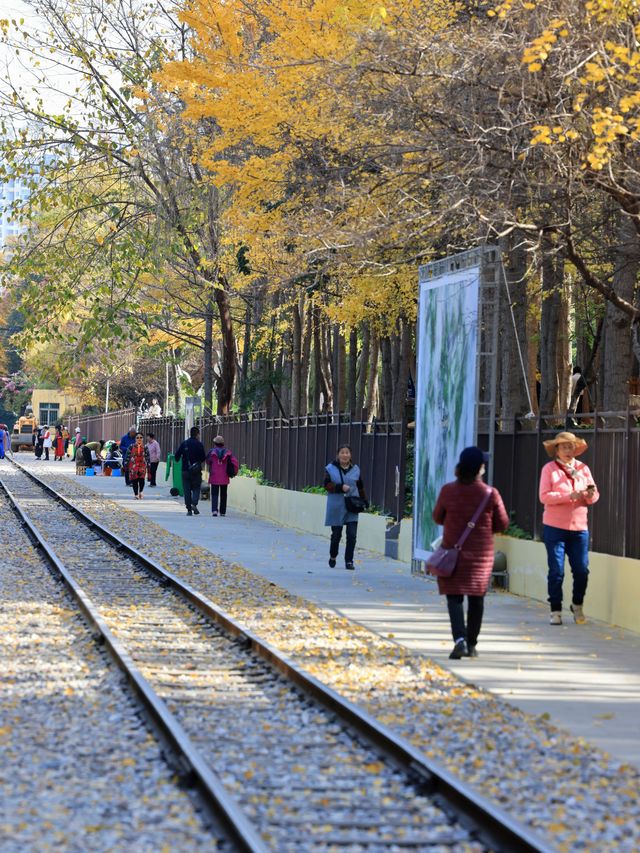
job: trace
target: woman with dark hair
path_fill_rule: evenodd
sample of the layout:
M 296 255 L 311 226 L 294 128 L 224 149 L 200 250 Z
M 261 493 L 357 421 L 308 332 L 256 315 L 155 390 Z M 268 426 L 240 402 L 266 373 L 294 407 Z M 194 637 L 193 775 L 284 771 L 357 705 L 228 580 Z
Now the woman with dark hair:
M 56 425 L 55 430 L 55 435 L 53 440 L 54 456 L 54 461 L 63 460 L 64 454 L 64 441 L 63 436 L 62 429 L 61 425 Z
M 476 647 L 482 623 L 485 596 L 490 582 L 494 559 L 493 534 L 506 531 L 509 520 L 499 492 L 483 483 L 482 478 L 488 456 L 476 447 L 468 447 L 461 452 L 455 472 L 456 480 L 443 486 L 433 511 L 433 520 L 443 527 L 442 548 L 454 548 L 465 531 L 471 524 L 476 512 L 481 510 L 460 551 L 454 572 L 450 577 L 438 577 L 439 593 L 446 595 L 454 646 L 449 658 L 477 657 Z M 465 625 L 464 595 L 468 598 L 468 611 Z
M 347 498 L 358 496 L 367 502 L 359 467 L 352 462 L 352 451 L 349 445 L 343 444 L 338 449 L 337 458 L 326 466 L 324 486 L 328 493 L 325 520 L 325 526 L 331 526 L 329 566 L 335 568 L 343 527 L 346 527 L 345 569 L 354 570 L 353 559 L 357 535 L 358 515 L 347 507 Z
M 150 465 L 149 452 L 147 448 L 144 444 L 144 436 L 140 433 L 136 433 L 134 442 L 127 450 L 124 462 L 124 468 L 128 473 L 128 480 L 134 491 L 134 499 L 143 499 L 143 495 L 146 473 Z

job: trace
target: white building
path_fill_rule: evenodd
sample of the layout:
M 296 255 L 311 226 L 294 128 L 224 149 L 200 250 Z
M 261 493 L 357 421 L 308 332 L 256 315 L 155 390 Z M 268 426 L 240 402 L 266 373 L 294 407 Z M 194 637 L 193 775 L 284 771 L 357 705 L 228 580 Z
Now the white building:
M 0 249 L 8 246 L 15 237 L 23 230 L 22 226 L 12 219 L 12 206 L 15 201 L 23 201 L 28 198 L 30 191 L 25 181 L 21 178 L 11 178 L 6 182 L 0 184 Z

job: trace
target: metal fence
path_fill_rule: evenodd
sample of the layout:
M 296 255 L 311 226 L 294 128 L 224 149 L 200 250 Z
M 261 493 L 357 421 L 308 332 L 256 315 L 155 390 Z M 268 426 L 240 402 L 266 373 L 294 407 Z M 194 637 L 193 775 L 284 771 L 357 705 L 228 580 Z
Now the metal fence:
M 372 505 L 397 518 L 401 517 L 404 501 L 405 434 L 402 422 L 365 422 L 354 419 L 347 414 L 319 414 L 287 419 L 267 417 L 265 412 L 253 412 L 214 418 L 201 421 L 202 439 L 206 446 L 211 446 L 215 434 L 221 434 L 240 462 L 252 469 L 262 470 L 265 479 L 292 490 L 301 490 L 305 487 L 323 485 L 326 464 L 334 459 L 339 445 L 348 444 L 352 447 L 353 459 L 360 467 L 367 495 Z
M 354 459 L 360 466 L 367 494 L 372 504 L 397 519 L 403 516 L 405 495 L 406 451 L 406 426 L 399 422 L 363 422 L 346 415 L 320 414 L 288 419 L 270 418 L 261 411 L 198 420 L 202 440 L 208 450 L 216 434 L 222 434 L 241 464 L 262 471 L 265 480 L 292 490 L 323 484 L 325 465 L 334 458 L 339 444 L 351 444 Z M 574 416 L 580 426 L 573 428 L 588 441 L 588 449 L 581 458 L 589 465 L 602 496 L 590 511 L 591 549 L 598 552 L 640 558 L 640 427 L 628 413 L 584 413 Z M 515 419 L 512 430 L 495 433 L 494 483 L 501 493 L 513 522 L 538 540 L 541 536 L 543 508 L 538 499 L 539 472 L 548 460 L 542 442 L 564 428 L 556 416 L 542 416 L 532 419 Z M 88 440 L 120 438 L 136 420 L 136 410 L 131 409 L 102 415 L 70 419 L 71 429 L 78 425 Z M 163 459 L 177 448 L 184 437 L 184 420 L 162 418 L 140 420 L 137 427 L 145 433 L 154 432 L 160 444 Z M 487 434 L 479 436 L 479 446 L 488 447 Z
M 198 419 L 202 441 L 207 449 L 211 447 L 215 436 L 221 434 L 239 462 L 254 470 L 262 471 L 264 480 L 292 490 L 301 490 L 309 486 L 322 486 L 326 464 L 335 458 L 338 445 L 345 443 L 352 447 L 354 460 L 360 467 L 367 495 L 372 505 L 397 518 L 401 517 L 404 501 L 405 432 L 402 423 L 364 422 L 352 419 L 349 415 L 321 414 L 287 419 L 267 417 L 265 411 Z M 140 421 L 139 428 L 144 432 L 152 431 L 161 445 L 163 458 L 178 447 L 184 436 L 184 422 L 166 418 Z
M 81 433 L 88 441 L 109 440 L 118 440 L 128 431 L 131 426 L 136 424 L 136 418 L 137 412 L 135 408 L 131 408 L 98 415 L 86 416 L 71 416 L 68 420 L 72 436 L 76 427 L 80 427 Z
M 590 467 L 601 498 L 589 511 L 591 550 L 607 554 L 640 558 L 640 428 L 628 413 L 586 413 L 574 416 L 579 426 L 570 428 L 588 442 L 588 449 L 579 458 Z M 538 498 L 538 485 L 541 468 L 549 461 L 542 442 L 553 437 L 566 427 L 557 423 L 557 417 L 543 416 L 533 419 L 516 419 L 512 431 L 495 433 L 494 484 L 500 492 L 514 523 L 537 539 L 541 538 L 543 507 Z M 478 437 L 480 446 L 487 447 L 487 435 Z

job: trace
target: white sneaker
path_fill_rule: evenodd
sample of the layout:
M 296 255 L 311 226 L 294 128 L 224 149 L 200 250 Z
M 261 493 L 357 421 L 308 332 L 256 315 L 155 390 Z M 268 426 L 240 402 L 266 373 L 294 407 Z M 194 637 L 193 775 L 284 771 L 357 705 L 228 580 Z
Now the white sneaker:
M 583 612 L 583 605 L 570 604 L 570 609 L 573 615 L 574 620 L 576 624 L 586 624 L 586 618 Z
M 561 611 L 552 611 L 550 615 L 549 624 L 554 625 L 562 625 L 562 616 Z

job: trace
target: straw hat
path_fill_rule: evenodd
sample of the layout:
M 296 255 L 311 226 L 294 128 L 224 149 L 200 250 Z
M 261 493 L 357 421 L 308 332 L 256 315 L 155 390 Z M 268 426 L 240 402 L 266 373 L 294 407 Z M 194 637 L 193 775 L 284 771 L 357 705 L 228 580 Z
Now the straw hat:
M 556 448 L 559 443 L 568 442 L 574 444 L 574 456 L 581 455 L 587 448 L 587 442 L 583 439 L 570 432 L 562 432 L 557 434 L 554 438 L 543 442 L 547 454 L 553 459 L 556 455 Z

